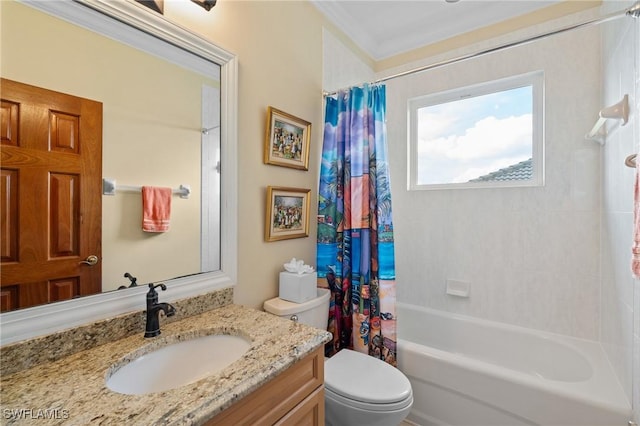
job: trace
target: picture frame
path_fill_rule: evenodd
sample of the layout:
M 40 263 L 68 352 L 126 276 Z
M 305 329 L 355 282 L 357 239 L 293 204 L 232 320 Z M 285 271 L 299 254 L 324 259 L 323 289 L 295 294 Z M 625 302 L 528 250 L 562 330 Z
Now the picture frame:
M 311 123 L 307 121 L 272 107 L 268 106 L 265 140 L 264 145 L 264 163 L 273 165 L 286 167 L 303 170 L 308 170 L 309 158 Z
M 265 226 L 265 241 L 269 242 L 274 241 L 289 239 L 308 237 L 309 233 L 310 189 L 273 186 L 267 186 Z

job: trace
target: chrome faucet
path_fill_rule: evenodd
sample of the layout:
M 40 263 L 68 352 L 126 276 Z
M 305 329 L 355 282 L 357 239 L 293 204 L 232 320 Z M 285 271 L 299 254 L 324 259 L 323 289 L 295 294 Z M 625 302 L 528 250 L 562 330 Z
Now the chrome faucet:
M 176 311 L 172 305 L 167 303 L 158 303 L 158 294 L 154 288 L 159 287 L 164 291 L 166 290 L 166 284 L 157 284 L 149 283 L 149 290 L 146 296 L 146 321 L 145 338 L 154 337 L 161 334 L 159 320 L 159 312 L 163 311 L 168 318 L 174 315 Z

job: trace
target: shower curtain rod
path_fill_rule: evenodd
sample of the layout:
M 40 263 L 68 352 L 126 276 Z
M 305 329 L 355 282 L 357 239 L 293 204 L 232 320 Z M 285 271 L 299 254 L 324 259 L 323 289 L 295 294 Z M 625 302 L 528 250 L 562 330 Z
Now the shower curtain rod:
M 499 51 L 526 44 L 551 36 L 587 26 L 600 24 L 606 22 L 617 19 L 624 16 L 630 16 L 636 18 L 640 18 L 640 0 L 638 0 L 630 8 L 620 11 L 611 13 L 602 17 L 589 20 L 578 24 L 574 24 L 555 30 L 521 40 L 504 44 L 475 53 L 463 55 L 406 71 L 395 74 L 375 80 L 369 84 L 378 84 L 390 80 L 434 69 L 443 66 L 482 56 Z M 323 92 L 324 97 L 337 95 L 340 90 L 329 92 Z

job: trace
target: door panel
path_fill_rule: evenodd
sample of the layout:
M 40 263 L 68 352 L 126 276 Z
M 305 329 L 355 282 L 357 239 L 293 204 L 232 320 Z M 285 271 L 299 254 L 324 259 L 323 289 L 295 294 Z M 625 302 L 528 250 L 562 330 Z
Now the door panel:
M 0 127 L 1 137 L 0 151 L 2 164 L 1 184 L 2 197 L 1 248 L 2 260 L 0 310 L 5 311 L 101 292 L 101 262 L 91 266 L 81 261 L 93 254 L 101 261 L 101 221 L 102 103 L 3 79 L 0 88 L 2 100 Z
M 14 102 L 7 102 L 2 100 L 1 104 L 0 137 L 1 144 L 9 146 L 17 146 L 18 134 L 18 115 L 19 105 Z
M 49 173 L 50 180 L 49 185 L 50 192 L 49 199 L 51 204 L 50 209 L 50 257 L 54 258 L 58 257 L 78 255 L 79 241 L 79 187 L 80 177 L 76 174 Z
M 0 206 L 2 210 L 1 215 L 2 219 L 0 233 L 1 248 L 0 248 L 1 262 L 15 262 L 19 259 L 17 251 L 18 247 L 19 232 L 18 227 L 18 191 L 17 187 L 18 179 L 18 170 L 12 169 L 3 169 L 0 172 L 0 197 L 3 202 Z
M 50 134 L 50 142 L 51 150 L 61 152 L 78 153 L 79 122 L 80 117 L 55 111 L 51 111 L 49 116 L 51 133 Z

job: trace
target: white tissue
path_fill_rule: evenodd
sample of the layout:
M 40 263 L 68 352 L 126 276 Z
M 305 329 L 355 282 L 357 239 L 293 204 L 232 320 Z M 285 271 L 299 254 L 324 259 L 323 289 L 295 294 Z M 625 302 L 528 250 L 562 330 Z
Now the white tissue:
M 296 273 L 300 275 L 307 273 L 311 273 L 314 272 L 314 268 L 309 265 L 305 265 L 303 260 L 297 260 L 296 258 L 292 258 L 289 262 L 284 264 L 284 267 L 287 272 Z

